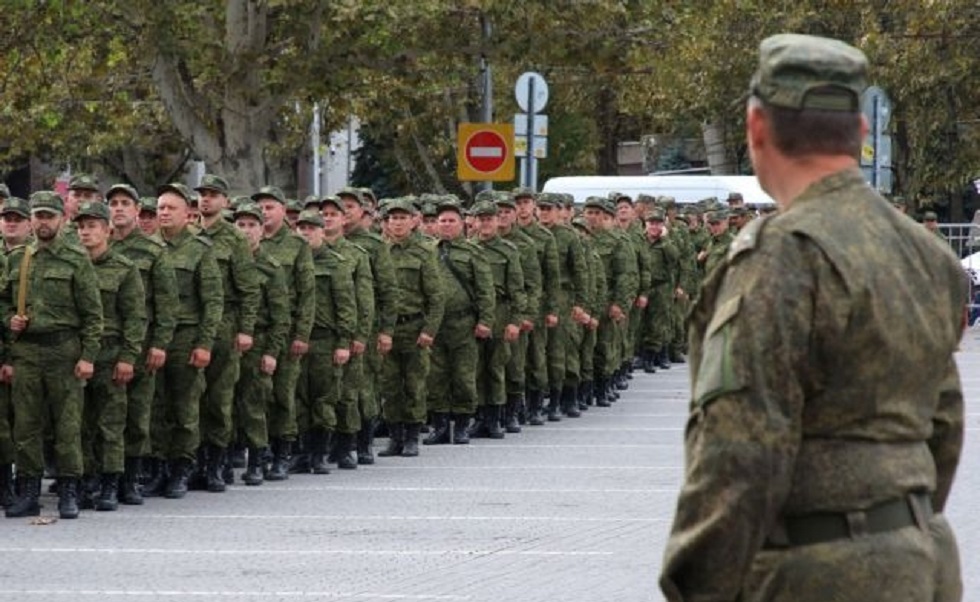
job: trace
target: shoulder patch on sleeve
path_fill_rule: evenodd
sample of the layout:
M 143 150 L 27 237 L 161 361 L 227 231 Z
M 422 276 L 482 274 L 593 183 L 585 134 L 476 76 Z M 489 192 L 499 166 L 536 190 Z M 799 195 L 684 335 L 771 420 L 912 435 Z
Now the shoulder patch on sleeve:
M 756 247 L 763 228 L 770 217 L 767 216 L 754 219 L 740 232 L 734 238 L 729 248 L 728 257 L 729 261 L 744 252 L 748 252 Z
M 730 325 L 733 318 L 738 315 L 741 303 L 741 297 L 737 296 L 722 303 L 715 311 L 705 335 L 704 344 L 701 355 L 701 362 L 693 389 L 693 401 L 697 407 L 704 408 L 720 396 L 741 390 L 744 386 L 740 376 L 735 370 L 734 359 L 734 342 Z

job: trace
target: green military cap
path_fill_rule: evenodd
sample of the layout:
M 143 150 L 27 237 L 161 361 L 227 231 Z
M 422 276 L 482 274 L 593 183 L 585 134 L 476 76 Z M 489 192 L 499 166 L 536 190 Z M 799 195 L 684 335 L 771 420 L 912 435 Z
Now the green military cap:
M 81 204 L 78 209 L 73 221 L 78 221 L 83 218 L 88 217 L 96 218 L 104 220 L 108 222 L 110 218 L 109 208 L 105 203 L 88 201 Z
M 134 201 L 138 203 L 140 198 L 135 188 L 125 183 L 117 183 L 110 186 L 106 193 L 105 198 L 110 199 L 115 193 L 122 193 L 124 194 Z
M 470 215 L 477 216 L 491 215 L 493 216 L 497 215 L 498 211 L 496 203 L 490 200 L 486 200 L 475 203 L 470 210 Z
M 77 174 L 70 179 L 68 189 L 71 190 L 85 190 L 99 192 L 99 184 L 97 179 L 94 175 L 88 174 Z
M 423 204 L 421 211 L 421 215 L 425 217 L 434 217 L 438 215 L 438 204 L 435 202 L 427 202 Z
M 537 196 L 535 192 L 532 188 L 526 187 L 518 187 L 512 191 L 515 201 L 521 198 L 529 197 L 533 199 Z
M 252 217 L 256 219 L 261 223 L 264 223 L 264 215 L 257 203 L 249 201 L 244 203 L 239 204 L 233 212 L 233 218 L 236 220 L 242 217 Z
M 650 209 L 646 217 L 646 221 L 657 221 L 661 222 L 665 221 L 666 217 L 666 213 L 664 209 L 657 207 L 655 207 Z
M 444 197 L 438 194 L 427 192 L 419 195 L 419 200 L 423 206 L 426 204 L 438 204 Z
M 363 187 L 358 189 L 361 193 L 362 202 L 367 204 L 377 205 L 377 198 L 373 191 L 370 187 Z
M 336 194 L 339 198 L 348 197 L 352 198 L 358 201 L 359 203 L 364 204 L 364 197 L 361 189 L 352 187 L 345 187 L 338 191 Z
M 571 224 L 575 227 L 582 230 L 590 235 L 592 231 L 587 220 L 583 217 L 579 216 L 571 219 Z
M 414 204 L 410 199 L 404 198 L 392 198 L 384 205 L 385 215 L 389 215 L 395 211 L 401 211 L 413 215 L 416 213 L 416 208 Z
M 710 211 L 706 212 L 705 216 L 707 222 L 712 223 L 716 223 L 727 220 L 729 216 L 729 212 L 725 209 L 717 209 Z
M 345 208 L 342 202 L 338 196 L 334 195 L 328 195 L 321 198 L 319 204 L 319 208 L 323 208 L 324 205 L 332 205 L 336 207 L 341 213 L 345 213 Z
M 516 204 L 513 193 L 505 191 L 494 191 L 493 198 L 494 202 L 498 205 L 498 207 L 502 206 L 516 209 Z
M 746 216 L 750 214 L 750 210 L 745 207 L 735 207 L 728 210 L 729 217 L 741 217 Z
M 307 209 L 301 211 L 296 221 L 296 225 L 305 224 L 321 227 L 325 226 L 324 225 L 323 217 L 318 210 Z
M 446 211 L 454 211 L 464 216 L 464 209 L 458 201 L 448 198 L 441 198 L 439 202 L 436 205 L 436 215 L 440 214 Z
M 462 200 L 456 195 L 452 193 L 448 193 L 439 197 L 441 201 L 450 202 L 455 202 L 461 204 L 463 204 Z
M 199 191 L 210 190 L 227 196 L 230 188 L 227 181 L 223 177 L 213 174 L 205 174 L 202 178 L 201 182 L 194 190 Z
M 140 210 L 141 212 L 146 211 L 152 212 L 155 214 L 157 211 L 157 197 L 141 197 L 139 200 Z
M 190 206 L 194 201 L 194 196 L 188 188 L 184 184 L 177 182 L 167 183 L 157 188 L 157 194 L 158 196 L 168 192 L 176 194 L 182 197 Z
M 299 212 L 303 211 L 304 207 L 303 203 L 297 199 L 287 199 L 285 206 L 287 212 Z
M 314 195 L 308 195 L 303 199 L 302 203 L 303 209 L 308 208 L 311 206 L 319 207 L 322 201 L 322 199 Z
M 251 199 L 257 202 L 264 198 L 270 198 L 284 205 L 286 204 L 286 199 L 284 193 L 278 186 L 268 185 L 262 187 L 256 192 L 251 195 Z
M 808 109 L 855 112 L 859 110 L 861 95 L 867 86 L 868 61 L 863 52 L 841 41 L 822 37 L 797 34 L 778 34 L 762 40 L 759 49 L 759 65 L 750 82 L 750 93 L 770 105 L 797 110 Z
M 9 196 L 5 198 L 2 209 L 0 209 L 0 216 L 10 213 L 16 214 L 26 218 L 30 217 L 30 204 L 27 200 L 17 197 Z
M 730 203 L 739 202 L 743 201 L 744 199 L 742 194 L 738 192 L 730 192 L 727 197 L 726 202 L 730 204 Z
M 932 211 L 925 211 L 922 216 L 923 221 L 938 221 L 938 216 L 936 212 Z
M 591 196 L 585 199 L 584 208 L 597 208 L 608 214 L 613 215 L 616 213 L 614 205 L 605 198 L 596 196 Z
M 198 206 L 200 199 L 200 195 L 195 191 L 191 190 L 189 193 L 189 201 L 190 205 L 195 207 Z
M 675 197 L 671 196 L 662 196 L 659 200 L 663 207 L 669 209 L 676 207 L 676 201 Z
M 558 206 L 560 203 L 556 195 L 543 192 L 536 195 L 536 204 L 539 206 Z M 518 199 L 528 196 L 525 194 L 519 194 L 515 193 L 515 198 Z
M 5 183 L 0 182 L 0 199 L 5 199 L 10 198 L 10 191 L 8 187 Z
M 54 191 L 39 191 L 34 193 L 30 197 L 30 206 L 32 214 L 40 212 L 51 212 L 60 214 L 64 214 L 63 202 L 62 198 Z
M 613 191 L 608 193 L 608 199 L 611 203 L 617 204 L 621 201 L 629 202 L 632 206 L 633 200 L 629 195 L 624 194 L 617 191 Z
M 416 213 L 420 212 L 422 207 L 422 202 L 418 196 L 412 195 L 407 196 L 402 199 L 413 205 Z
M 643 193 L 639 193 L 636 198 L 636 204 L 656 204 L 656 198 L 650 195 Z
M 560 193 L 560 198 L 561 196 L 562 203 L 565 208 L 573 208 L 575 203 L 575 199 L 574 195 L 567 193 Z
M 495 190 L 481 190 L 475 195 L 474 199 L 474 203 L 489 201 L 493 201 L 495 197 Z

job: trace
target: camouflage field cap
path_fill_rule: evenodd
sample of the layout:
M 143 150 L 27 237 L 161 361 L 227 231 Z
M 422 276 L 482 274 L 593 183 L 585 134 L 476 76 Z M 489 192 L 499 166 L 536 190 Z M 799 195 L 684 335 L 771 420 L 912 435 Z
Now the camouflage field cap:
M 516 209 L 516 204 L 514 196 L 511 192 L 503 191 L 493 191 L 493 201 L 500 207 L 507 207 L 512 209 Z
M 744 201 L 743 195 L 738 192 L 730 192 L 727 197 L 726 202 L 730 204 L 733 203 L 740 202 Z
M 297 213 L 303 211 L 304 205 L 300 200 L 296 199 L 287 199 L 285 204 L 287 212 Z
M 461 215 L 465 215 L 463 206 L 457 200 L 450 198 L 441 198 L 439 202 L 436 205 L 436 215 L 440 214 L 446 211 L 454 211 Z
M 284 193 L 278 186 L 268 185 L 262 187 L 256 192 L 251 195 L 251 199 L 257 202 L 265 198 L 272 199 L 284 205 L 286 204 L 286 199 Z
M 9 196 L 11 197 L 6 197 L 2 209 L 0 209 L 0 216 L 8 214 L 16 214 L 26 218 L 30 218 L 30 204 L 27 200 L 17 197 Z
M 71 190 L 83 190 L 99 192 L 99 184 L 97 178 L 90 174 L 77 174 L 70 179 L 68 189 Z
M 923 221 L 938 221 L 938 216 L 936 212 L 929 211 L 924 212 L 922 217 Z
M 233 218 L 236 220 L 242 217 L 251 217 L 256 219 L 260 223 L 264 223 L 264 215 L 259 206 L 253 202 L 247 202 L 239 205 L 233 212 Z
M 140 212 L 145 212 L 143 211 L 151 212 L 155 214 L 157 211 L 157 197 L 141 197 L 139 200 Z
M 189 206 L 195 202 L 195 197 L 191 192 L 184 184 L 177 182 L 172 182 L 172 183 L 161 185 L 157 190 L 157 195 L 159 196 L 165 193 L 173 193 L 182 197 Z
M 729 216 L 729 211 L 722 209 L 716 209 L 705 213 L 705 218 L 708 223 L 719 223 L 727 220 Z
M 73 221 L 77 222 L 86 217 L 101 219 L 107 222 L 110 220 L 110 214 L 108 206 L 101 202 L 93 202 L 89 201 L 81 204 L 78 209 Z
M 571 225 L 591 235 L 592 230 L 587 221 L 584 217 L 579 216 L 571 219 Z
M 664 209 L 657 207 L 655 207 L 650 209 L 649 213 L 647 214 L 646 219 L 648 221 L 664 222 L 666 218 L 666 213 Z
M 352 198 L 362 205 L 364 204 L 364 197 L 361 189 L 357 188 L 349 187 L 344 187 L 336 193 L 337 198 L 341 198 L 347 197 Z
M 605 198 L 597 196 L 591 196 L 586 198 L 584 205 L 584 209 L 592 208 L 599 209 L 608 214 L 615 215 L 615 207 Z
M 227 181 L 223 177 L 213 174 L 205 174 L 202 178 L 201 182 L 194 190 L 199 191 L 210 190 L 227 196 L 230 188 Z
M 341 213 L 345 213 L 346 211 L 343 203 L 339 197 L 335 195 L 328 195 L 321 198 L 319 204 L 319 208 L 322 209 L 326 205 L 332 205 L 338 209 Z
M 10 191 L 8 187 L 5 183 L 0 183 L 0 199 L 5 199 L 10 198 Z
M 392 198 L 384 206 L 385 216 L 389 215 L 393 212 L 397 211 L 407 213 L 413 216 L 416 212 L 416 207 L 410 198 Z
M 481 201 L 473 205 L 469 213 L 474 216 L 496 216 L 498 212 L 497 205 L 493 202 L 488 200 L 486 201 Z
M 649 204 L 656 204 L 656 198 L 650 195 L 643 193 L 639 193 L 636 198 L 636 204 L 640 204 L 644 205 Z
M 494 201 L 496 191 L 492 190 L 480 190 L 474 197 L 474 203 L 477 203 L 487 201 Z
M 798 110 L 805 109 L 857 112 L 860 106 L 860 96 L 867 86 L 868 61 L 863 52 L 839 40 L 815 36 L 796 34 L 778 34 L 762 40 L 759 49 L 759 65 L 750 82 L 750 93 L 770 105 Z
M 518 187 L 512 191 L 515 201 L 524 198 L 529 198 L 533 199 L 537 196 L 534 190 L 528 187 Z
M 370 187 L 363 187 L 358 190 L 361 192 L 362 202 L 366 204 L 377 205 L 377 198 L 373 191 Z
M 320 227 L 324 226 L 323 218 L 319 211 L 315 210 L 302 210 L 296 220 L 296 225 L 305 224 Z
M 626 202 L 632 205 L 633 201 L 630 196 L 616 191 L 608 192 L 608 200 L 614 204 L 618 204 L 620 202 Z
M 30 197 L 30 203 L 31 213 L 47 212 L 61 214 L 63 215 L 64 211 L 62 198 L 55 191 L 40 191 L 33 193 Z
M 134 201 L 138 203 L 140 198 L 135 188 L 125 183 L 118 183 L 112 185 L 107 191 L 105 197 L 108 201 L 114 195 L 118 193 L 124 194 Z
M 428 217 L 435 218 L 438 214 L 438 202 L 427 202 L 423 204 L 421 211 L 421 215 L 424 217 Z
M 555 194 L 543 192 L 536 195 L 536 205 L 539 206 L 555 207 L 560 205 L 560 201 Z M 528 196 L 515 193 L 515 199 L 524 198 Z

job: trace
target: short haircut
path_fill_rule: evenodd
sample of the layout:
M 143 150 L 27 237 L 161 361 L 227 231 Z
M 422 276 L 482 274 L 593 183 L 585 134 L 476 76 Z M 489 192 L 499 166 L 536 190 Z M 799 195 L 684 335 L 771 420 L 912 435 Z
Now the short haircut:
M 845 155 L 855 157 L 859 157 L 863 141 L 861 133 L 861 113 L 818 109 L 806 109 L 798 110 L 770 105 L 758 99 L 752 99 L 766 115 L 769 122 L 775 145 L 783 154 L 792 157 L 801 157 L 809 155 Z

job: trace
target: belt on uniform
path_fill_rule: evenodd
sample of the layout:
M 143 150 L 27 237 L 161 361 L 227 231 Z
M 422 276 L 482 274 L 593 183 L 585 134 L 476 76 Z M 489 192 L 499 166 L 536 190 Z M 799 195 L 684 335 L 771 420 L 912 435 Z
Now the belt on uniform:
M 32 332 L 28 330 L 21 333 L 17 336 L 17 341 L 42 345 L 57 345 L 78 338 L 78 332 L 71 330 L 61 330 L 49 332 Z
M 410 314 L 405 314 L 397 316 L 396 320 L 396 324 L 404 324 L 420 320 L 424 318 L 424 313 L 420 312 Z
M 321 340 L 330 338 L 334 338 L 336 335 L 335 331 L 331 328 L 327 327 L 314 327 L 311 331 L 310 340 Z
M 783 518 L 775 533 L 769 537 L 765 545 L 766 549 L 774 549 L 810 545 L 844 539 L 854 539 L 864 536 L 891 531 L 912 526 L 925 530 L 933 512 L 930 494 L 923 492 L 917 492 L 876 505 L 866 510 L 841 513 L 816 513 L 804 516 Z

